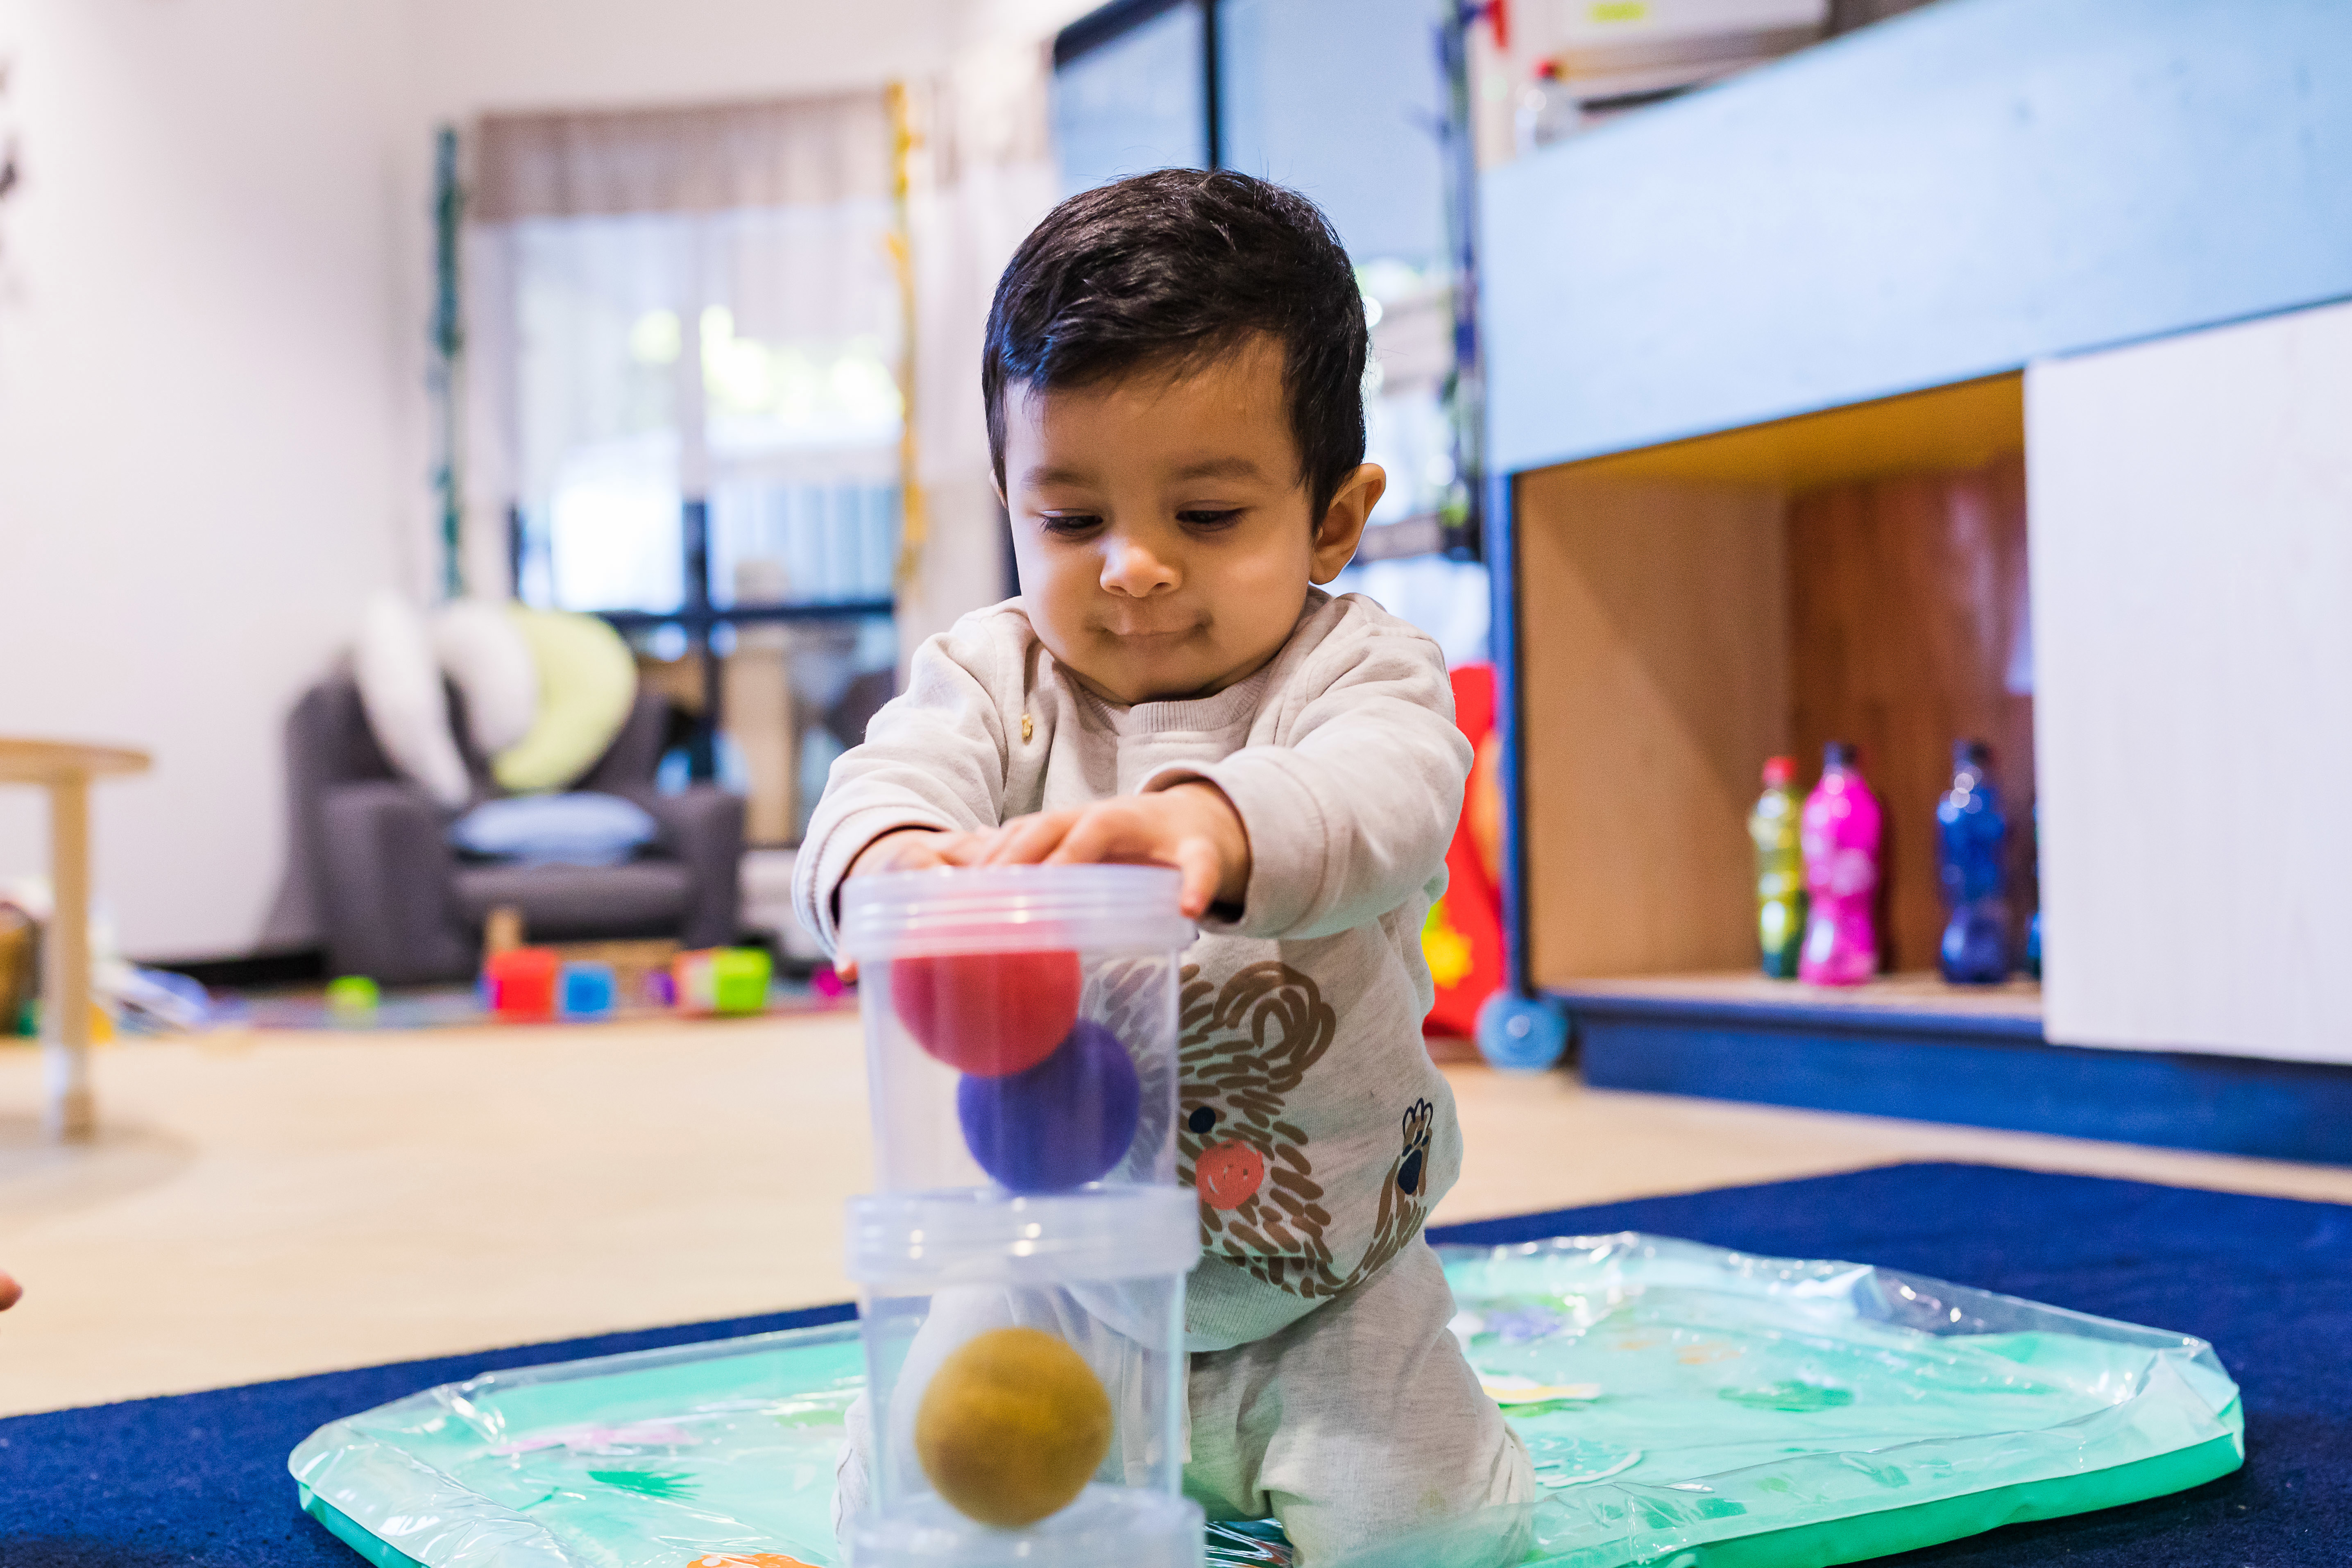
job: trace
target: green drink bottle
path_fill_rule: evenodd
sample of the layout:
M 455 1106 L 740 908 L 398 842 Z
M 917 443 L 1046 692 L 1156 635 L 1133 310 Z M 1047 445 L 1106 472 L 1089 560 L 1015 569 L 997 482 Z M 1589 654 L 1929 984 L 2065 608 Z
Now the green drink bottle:
M 1758 929 L 1763 973 L 1770 978 L 1794 979 L 1807 921 L 1807 897 L 1800 840 L 1801 803 L 1793 788 L 1794 763 L 1789 756 L 1769 758 L 1763 768 L 1764 792 L 1748 817 L 1748 827 L 1757 849 Z

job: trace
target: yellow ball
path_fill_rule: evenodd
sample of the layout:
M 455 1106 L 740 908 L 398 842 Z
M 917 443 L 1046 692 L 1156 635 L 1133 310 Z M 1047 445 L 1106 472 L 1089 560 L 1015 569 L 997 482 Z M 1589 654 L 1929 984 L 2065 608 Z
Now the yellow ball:
M 1102 1385 L 1084 1359 L 1061 1340 L 1032 1328 L 1007 1328 L 979 1334 L 947 1357 L 933 1376 L 918 1409 L 915 1429 L 916 1456 L 934 1489 L 956 1509 L 979 1522 L 1003 1529 L 1024 1528 L 1059 1510 L 1074 1500 L 1108 1455 L 1112 1434 L 1112 1408 Z

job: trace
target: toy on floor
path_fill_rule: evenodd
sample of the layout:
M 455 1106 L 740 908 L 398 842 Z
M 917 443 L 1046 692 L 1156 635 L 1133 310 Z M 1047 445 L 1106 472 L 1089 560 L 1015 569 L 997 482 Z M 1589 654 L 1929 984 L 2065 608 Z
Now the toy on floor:
M 1109 1398 L 1087 1362 L 1062 1341 L 1039 1330 L 1015 1327 L 978 1334 L 950 1354 L 932 1375 L 918 1410 L 914 1442 L 920 1468 L 940 1495 L 967 1516 L 1002 1530 L 1024 1528 L 1057 1512 L 1076 1499 L 1109 1451 L 1113 1421 Z
M 1140 1082 L 1127 1048 L 1108 1029 L 1090 1020 L 1079 1020 L 1058 1047 L 1029 1068 L 993 1077 L 967 1072 L 957 1088 L 957 1116 L 968 1148 L 982 1168 L 1009 1191 L 1024 1194 L 1066 1191 L 1099 1179 L 1119 1163 L 1134 1140 L 1139 1117 Z
M 116 1025 L 113 1017 L 101 1004 L 93 999 L 89 1007 L 89 1043 L 94 1046 L 112 1044 L 116 1038 Z M 26 1037 L 36 1038 L 40 1037 L 43 1002 L 37 997 L 26 1005 L 26 1022 L 21 1031 Z
M 26 1026 L 39 988 L 38 925 L 34 918 L 0 895 L 0 1037 L 35 1032 Z
M 898 1016 L 927 1053 L 965 1073 L 989 1077 L 1020 1073 L 1043 1062 L 1068 1035 L 1080 1009 L 1080 963 L 1073 952 L 1013 952 L 906 957 L 891 964 L 890 993 Z
M 341 1023 L 363 1023 L 373 1019 L 381 1002 L 381 990 L 376 981 L 368 975 L 346 974 L 331 979 L 326 990 L 326 1001 L 331 1016 Z
M 618 987 L 613 964 L 592 960 L 563 963 L 560 972 L 559 1007 L 566 1019 L 582 1020 L 609 1017 L 615 1009 Z
M 679 952 L 672 965 L 677 1005 L 683 1010 L 700 1014 L 741 1015 L 761 1013 L 766 1009 L 773 961 L 764 950 L 754 948 L 721 948 Z
M 548 948 L 517 947 L 489 953 L 485 959 L 481 975 L 482 1002 L 488 1010 L 504 1019 L 544 1019 L 555 1014 L 561 960 L 556 952 Z

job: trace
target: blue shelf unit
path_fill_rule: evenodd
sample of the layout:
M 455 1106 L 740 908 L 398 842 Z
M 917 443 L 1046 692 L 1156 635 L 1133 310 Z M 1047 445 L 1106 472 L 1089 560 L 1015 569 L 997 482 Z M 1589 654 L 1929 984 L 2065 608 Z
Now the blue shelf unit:
M 2288 1160 L 2352 1163 L 2352 1068 L 2189 1053 L 2155 1053 L 2051 1046 L 2034 1020 L 1800 1005 L 1751 1005 L 1575 994 L 1553 994 L 1572 1017 L 1582 1073 L 1594 1087 L 1704 1097 Z
M 2332 0 L 1947 0 L 1560 142 L 1486 174 L 1480 190 L 1480 311 L 1486 321 L 1488 471 L 1484 544 L 1495 582 L 1494 633 L 1503 753 L 1505 937 L 1512 990 L 1495 1009 L 1498 1022 L 1537 1005 L 1559 1008 L 1589 1083 L 2284 1158 L 2352 1162 L 2352 1068 L 2051 1045 L 2033 1018 L 1631 996 L 1536 985 L 1530 965 L 1525 724 L 1545 698 L 1523 681 L 1522 556 L 1514 501 L 1525 474 L 2021 370 L 2031 363 L 2352 298 L 2352 5 Z

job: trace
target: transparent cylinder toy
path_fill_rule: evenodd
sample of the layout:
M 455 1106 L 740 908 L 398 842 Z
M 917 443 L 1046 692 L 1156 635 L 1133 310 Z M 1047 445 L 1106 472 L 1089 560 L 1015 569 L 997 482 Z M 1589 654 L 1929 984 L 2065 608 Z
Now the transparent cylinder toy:
M 1177 910 L 1178 875 L 1160 867 L 1087 866 L 953 869 L 856 879 L 844 887 L 841 950 L 858 963 L 875 1134 L 877 1191 L 850 1204 L 847 1265 L 858 1285 L 867 1375 L 869 1507 L 847 1530 L 855 1566 L 1198 1568 L 1203 1548 L 1201 1510 L 1181 1497 L 1185 1277 L 1200 1254 L 1196 1194 L 1174 1183 L 1178 961 L 1195 933 Z

